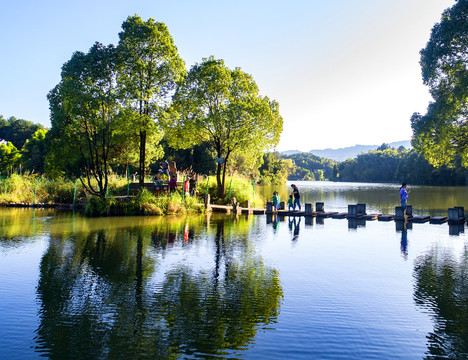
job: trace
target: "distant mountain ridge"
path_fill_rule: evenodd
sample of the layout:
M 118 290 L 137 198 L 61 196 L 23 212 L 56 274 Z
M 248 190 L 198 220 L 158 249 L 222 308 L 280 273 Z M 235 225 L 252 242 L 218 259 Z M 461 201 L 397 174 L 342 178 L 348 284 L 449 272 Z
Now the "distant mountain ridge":
M 368 151 L 372 151 L 378 148 L 381 144 L 377 145 L 358 145 L 347 147 L 335 149 L 328 148 L 326 149 L 317 149 L 311 150 L 308 152 L 324 158 L 331 159 L 337 161 L 343 161 L 348 159 L 353 158 L 362 153 L 367 153 Z M 412 148 L 410 140 L 405 140 L 396 142 L 388 143 L 389 147 L 398 148 L 402 146 L 408 149 Z M 291 155 L 301 152 L 297 150 L 288 150 L 288 151 L 281 152 L 286 155 Z

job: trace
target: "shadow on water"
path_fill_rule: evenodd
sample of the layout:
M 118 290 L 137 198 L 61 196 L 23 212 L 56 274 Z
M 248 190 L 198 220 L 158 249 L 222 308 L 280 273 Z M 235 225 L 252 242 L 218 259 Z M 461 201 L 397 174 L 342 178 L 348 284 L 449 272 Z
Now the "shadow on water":
M 41 260 L 37 295 L 40 306 L 39 323 L 36 333 L 37 352 L 52 359 L 67 358 L 173 358 L 193 356 L 225 358 L 241 353 L 254 341 L 258 328 L 268 329 L 277 319 L 282 299 L 282 291 L 278 271 L 265 265 L 260 257 L 253 252 L 248 235 L 251 230 L 251 221 L 245 218 L 213 217 L 209 219 L 191 221 L 186 219 L 128 227 L 115 226 L 108 229 L 95 229 L 50 236 L 48 247 Z M 202 248 L 193 256 L 204 265 L 198 267 L 184 257 L 177 257 L 176 253 L 186 246 Z
M 468 250 L 466 244 L 461 254 L 457 254 L 438 247 L 434 247 L 424 255 L 418 257 L 415 262 L 413 275 L 415 280 L 414 301 L 418 306 L 432 315 L 434 323 L 434 330 L 427 336 L 428 348 L 425 359 L 468 359 Z

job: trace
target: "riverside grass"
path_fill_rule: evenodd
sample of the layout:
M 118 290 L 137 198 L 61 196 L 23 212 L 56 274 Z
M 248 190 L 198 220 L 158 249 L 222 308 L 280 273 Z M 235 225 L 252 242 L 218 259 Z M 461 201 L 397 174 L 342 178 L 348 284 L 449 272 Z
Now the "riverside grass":
M 208 181 L 208 190 L 213 200 L 219 203 L 229 203 L 234 196 L 238 202 L 250 201 L 252 205 L 263 205 L 263 200 L 259 195 L 254 193 L 254 186 L 248 179 L 238 177 L 226 178 L 226 193 L 224 199 L 216 199 L 216 177 L 212 176 L 197 185 L 198 197 L 184 196 L 177 192 L 172 194 L 153 196 L 148 190 L 144 189 L 131 199 L 117 200 L 116 196 L 127 195 L 127 178 L 111 174 L 109 178 L 109 195 L 103 198 L 87 194 L 80 181 L 74 181 L 66 179 L 50 179 L 36 175 L 22 175 L 14 174 L 9 177 L 0 179 L 0 205 L 21 204 L 72 204 L 75 196 L 75 182 L 76 184 L 76 204 L 84 204 L 85 212 L 88 216 L 127 215 L 167 215 L 205 212 L 203 204 Z
M 203 213 L 205 209 L 204 205 L 198 202 L 195 197 L 183 196 L 179 193 L 175 192 L 170 194 L 155 196 L 146 189 L 142 189 L 131 201 L 117 201 L 114 197 L 101 198 L 94 196 L 88 197 L 85 208 L 85 214 L 89 216 L 136 215 L 180 215 L 194 213 Z
M 250 201 L 252 206 L 264 206 L 264 200 L 260 195 L 256 193 L 252 181 L 242 177 L 237 176 L 231 177 L 226 177 L 225 184 L 225 194 L 224 198 L 220 199 L 217 198 L 217 187 L 216 176 L 211 176 L 198 184 L 197 189 L 202 196 L 205 197 L 208 182 L 208 193 L 209 193 L 213 203 L 224 204 L 229 204 L 232 198 L 236 198 L 237 202 L 242 203 L 246 201 Z
M 86 197 L 85 191 L 80 181 L 73 181 L 64 178 L 52 179 L 35 175 L 22 175 L 14 174 L 9 177 L 0 179 L 0 205 L 19 204 L 23 203 L 26 204 L 40 203 L 47 204 L 57 203 L 62 204 L 73 204 L 75 196 L 75 182 L 76 182 L 76 203 L 83 202 Z M 109 176 L 109 195 L 116 195 L 125 190 L 127 183 L 126 179 L 115 175 Z

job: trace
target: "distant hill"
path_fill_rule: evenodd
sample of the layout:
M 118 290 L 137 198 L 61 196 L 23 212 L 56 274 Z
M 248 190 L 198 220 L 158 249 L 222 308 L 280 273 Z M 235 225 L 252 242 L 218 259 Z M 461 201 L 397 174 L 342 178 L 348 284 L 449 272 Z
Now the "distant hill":
M 308 152 L 324 158 L 331 159 L 337 161 L 342 161 L 346 160 L 350 158 L 354 158 L 358 155 L 362 153 L 366 153 L 373 150 L 377 149 L 381 144 L 377 145 L 356 145 L 354 146 L 336 149 L 326 148 L 328 149 L 321 149 L 311 150 Z M 412 149 L 411 142 L 408 140 L 388 143 L 389 147 L 398 148 L 402 146 L 408 149 Z M 283 154 L 288 155 L 299 153 L 296 149 L 282 152 Z
M 366 153 L 373 150 L 377 149 L 381 144 L 377 145 L 357 145 L 349 147 L 334 149 L 329 148 L 320 150 L 310 150 L 309 152 L 315 155 L 337 161 L 342 161 L 346 160 L 350 158 L 354 158 L 358 155 L 362 153 Z M 401 146 L 405 147 L 407 149 L 412 149 L 411 142 L 408 140 L 388 143 L 389 147 L 398 148 Z
M 285 155 L 292 155 L 300 153 L 302 153 L 302 151 L 296 150 L 288 150 L 286 151 L 282 151 L 281 153 Z

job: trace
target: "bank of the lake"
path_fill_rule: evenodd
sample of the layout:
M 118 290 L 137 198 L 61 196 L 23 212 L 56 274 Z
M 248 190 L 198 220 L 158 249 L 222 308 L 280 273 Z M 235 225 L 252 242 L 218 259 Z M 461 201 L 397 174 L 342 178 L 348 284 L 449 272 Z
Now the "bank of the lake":
M 141 189 L 139 183 L 131 182 L 126 178 L 115 175 L 109 177 L 108 189 L 103 197 L 90 195 L 89 184 L 85 188 L 80 180 L 51 179 L 29 175 L 22 175 L 14 174 L 9 177 L 0 179 L 0 206 L 17 207 L 56 208 L 84 211 L 87 216 L 173 215 L 191 213 L 203 213 L 205 209 L 206 194 L 210 194 L 212 204 L 229 204 L 235 198 L 237 203 L 244 203 L 248 201 L 252 206 L 264 207 L 264 200 L 256 190 L 256 183 L 239 176 L 226 178 L 225 196 L 221 198 L 217 198 L 217 182 L 214 176 L 202 176 L 203 180 L 197 183 L 194 189 L 186 189 L 187 178 L 183 181 L 178 182 L 174 192 L 169 191 L 168 181 L 147 181 Z

